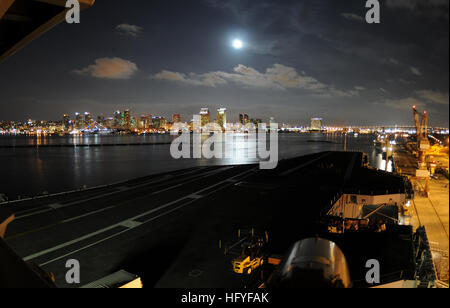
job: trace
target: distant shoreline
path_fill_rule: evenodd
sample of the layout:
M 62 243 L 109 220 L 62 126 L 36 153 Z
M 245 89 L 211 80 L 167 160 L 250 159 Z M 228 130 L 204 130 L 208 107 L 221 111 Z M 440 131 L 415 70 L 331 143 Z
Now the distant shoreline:
M 23 148 L 62 148 L 85 147 L 115 147 L 138 146 L 150 146 L 169 145 L 172 143 L 170 142 L 157 142 L 153 143 L 122 143 L 100 144 L 64 144 L 36 145 L 38 144 L 32 145 L 0 145 L 0 149 Z

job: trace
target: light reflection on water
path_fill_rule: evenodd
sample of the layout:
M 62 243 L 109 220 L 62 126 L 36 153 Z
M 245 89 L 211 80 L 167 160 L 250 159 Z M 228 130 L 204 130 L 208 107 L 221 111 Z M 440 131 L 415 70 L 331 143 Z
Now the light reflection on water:
M 139 177 L 197 166 L 222 165 L 256 163 L 259 159 L 249 158 L 256 155 L 254 148 L 249 150 L 247 135 L 235 135 L 233 141 L 224 146 L 224 153 L 229 155 L 233 152 L 233 159 L 183 159 L 175 160 L 170 155 L 170 143 L 174 137 L 167 135 L 151 136 L 81 136 L 53 137 L 43 136 L 39 138 L 17 137 L 0 137 L 0 144 L 0 192 L 5 192 L 12 198 L 18 195 L 29 196 L 44 191 L 52 193 L 80 188 L 85 185 L 89 187 L 111 183 Z M 279 159 L 285 159 L 325 151 L 344 151 L 344 139 L 341 135 L 333 134 L 279 134 Z M 377 153 L 373 145 L 373 136 L 365 136 L 361 135 L 357 138 L 347 135 L 347 151 L 362 151 L 368 154 L 373 167 L 383 169 L 381 153 Z M 35 145 L 39 143 L 43 145 L 109 144 L 117 143 L 121 144 L 136 143 L 157 143 L 160 145 L 101 147 L 1 148 L 5 145 Z

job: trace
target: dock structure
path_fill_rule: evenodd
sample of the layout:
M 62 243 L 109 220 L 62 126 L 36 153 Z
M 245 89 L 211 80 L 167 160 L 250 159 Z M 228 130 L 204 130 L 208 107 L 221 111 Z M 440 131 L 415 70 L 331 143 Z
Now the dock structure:
M 448 174 L 439 174 L 427 180 L 420 179 L 415 176 L 415 171 L 418 165 L 418 161 L 408 144 L 401 144 L 395 148 L 394 158 L 397 166 L 401 166 L 400 171 L 403 176 L 408 177 L 411 181 L 415 196 L 412 202 L 410 211 L 412 216 L 411 222 L 414 228 L 425 228 L 438 277 L 438 286 L 444 286 L 448 287 L 449 275 L 449 185 Z

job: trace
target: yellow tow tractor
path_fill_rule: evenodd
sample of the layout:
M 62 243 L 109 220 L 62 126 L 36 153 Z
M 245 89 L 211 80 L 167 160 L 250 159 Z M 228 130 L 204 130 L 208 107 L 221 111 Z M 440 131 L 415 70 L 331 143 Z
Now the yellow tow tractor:
M 234 259 L 233 259 L 232 263 L 234 272 L 238 274 L 245 274 L 249 275 L 256 269 L 260 267 L 264 264 L 264 249 L 268 241 L 267 233 L 263 236 L 258 236 L 254 234 L 254 230 L 252 230 L 249 236 L 241 240 L 241 246 L 242 250 L 240 256 Z

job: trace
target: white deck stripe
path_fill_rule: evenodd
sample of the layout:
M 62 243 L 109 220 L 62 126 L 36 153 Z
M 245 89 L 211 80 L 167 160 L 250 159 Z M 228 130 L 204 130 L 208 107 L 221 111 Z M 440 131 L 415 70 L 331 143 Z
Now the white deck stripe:
M 60 249 L 77 243 L 113 229 L 117 227 L 122 227 L 125 225 L 129 225 L 130 221 L 134 221 L 140 218 L 161 210 L 166 208 L 184 199 L 193 194 L 189 194 L 178 199 L 146 212 L 131 218 L 110 226 L 99 230 L 81 237 L 75 239 L 42 251 L 28 256 L 22 259 L 25 261 L 28 261 L 50 253 Z M 222 184 L 226 183 L 228 179 L 227 179 L 196 192 L 192 195 L 200 195 L 202 192 Z M 250 172 L 252 169 L 242 173 L 232 177 L 232 178 L 237 177 Z M 194 201 L 193 199 L 190 203 Z
M 48 212 L 54 210 L 71 206 L 79 204 L 98 199 L 109 196 L 122 193 L 125 191 L 131 190 L 143 187 L 163 181 L 173 177 L 175 177 L 171 175 L 165 175 L 164 179 L 160 179 L 127 188 L 123 187 L 115 188 L 120 191 L 116 191 L 92 197 L 85 199 L 75 201 L 62 205 L 57 203 L 55 204 L 47 205 L 48 209 L 43 210 L 20 216 L 15 219 L 18 220 Z M 230 169 L 232 167 L 223 167 L 208 172 L 203 174 L 197 178 L 196 175 L 187 178 L 194 178 L 193 181 L 210 175 L 216 173 Z M 152 195 L 156 194 L 176 188 L 191 182 L 193 182 L 189 181 L 152 193 Z M 194 173 L 193 171 L 180 174 L 183 175 Z M 32 209 L 27 211 L 34 210 Z
M 23 215 L 16 217 L 15 221 L 22 219 L 36 215 L 52 211 L 54 210 L 50 208 L 48 209 L 43 210 L 36 212 L 34 212 L 29 214 Z
M 303 164 L 288 170 L 282 173 L 281 172 L 281 176 L 285 176 L 291 174 L 296 171 L 301 169 L 315 162 L 321 160 L 319 159 L 325 158 L 325 157 L 330 155 L 331 153 L 332 152 L 327 152 L 329 153 L 326 153 L 317 158 L 314 159 Z
M 116 206 L 111 206 L 102 209 L 90 212 L 79 216 L 68 219 L 61 221 L 61 223 L 66 223 L 70 222 L 83 218 L 96 214 L 101 212 L 106 211 L 115 207 Z
M 136 222 L 131 220 L 139 218 L 138 216 L 129 220 L 119 223 L 123 226 L 129 225 L 128 229 L 119 232 L 96 242 L 90 244 L 81 248 L 70 252 L 41 264 L 38 266 L 42 267 L 49 264 L 69 256 L 99 244 L 134 229 L 142 225 L 153 221 L 157 219 L 167 215 L 192 203 L 198 199 L 194 199 L 184 204 L 149 219 L 142 223 Z M 222 187 L 205 196 L 207 196 L 214 193 L 226 187 L 227 186 L 222 186 Z M 237 177 L 250 172 L 254 170 L 250 170 L 240 174 L 234 177 Z M 217 184 L 222 184 L 228 182 L 226 180 Z M 201 191 L 203 191 L 218 185 L 214 185 Z M 139 216 L 140 217 L 147 215 L 149 213 L 146 213 Z
M 152 181 L 143 183 L 135 186 L 130 187 L 130 189 L 138 188 L 164 181 L 175 176 L 171 174 L 166 174 L 162 178 L 156 180 L 152 179 Z M 121 191 L 112 192 L 112 194 L 122 192 L 124 187 L 114 187 L 121 184 L 125 185 L 130 182 L 128 181 L 124 182 L 121 182 L 113 184 L 106 185 L 104 186 L 94 187 L 85 191 L 90 191 L 95 189 L 108 188 L 116 188 Z M 48 198 L 56 196 L 63 195 L 69 193 L 78 193 L 83 191 L 75 190 L 77 191 L 66 192 L 60 193 L 53 195 L 45 196 Z M 41 208 L 42 206 L 37 207 L 21 211 L 16 212 L 16 215 L 20 215 L 20 214 L 29 212 Z M 176 176 L 181 176 L 191 174 L 199 171 L 195 169 L 180 174 Z M 83 200 L 72 201 L 76 203 L 87 201 L 90 199 L 85 199 Z M 34 212 L 26 217 L 34 215 L 41 213 L 41 211 L 37 212 Z M 101 195 L 97 195 L 94 197 L 99 197 L 106 196 L 111 193 Z M 17 202 L 22 201 L 30 201 L 28 200 L 17 200 Z M 25 217 L 24 215 L 19 217 Z M 197 167 L 200 168 L 205 168 L 203 167 Z

